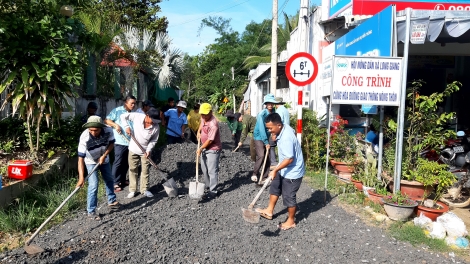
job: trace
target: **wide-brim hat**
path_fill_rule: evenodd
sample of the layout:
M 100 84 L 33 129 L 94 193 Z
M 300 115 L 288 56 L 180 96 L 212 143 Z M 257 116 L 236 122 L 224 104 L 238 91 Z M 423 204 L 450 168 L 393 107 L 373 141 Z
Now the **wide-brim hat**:
M 275 97 L 276 104 L 285 104 L 285 102 L 283 102 L 283 98 L 281 97 Z
M 263 104 L 270 103 L 276 104 L 277 103 L 273 94 L 268 94 L 264 97 L 264 101 Z
M 90 116 L 87 121 L 82 127 L 85 128 L 102 128 L 106 126 L 103 122 L 101 117 L 99 116 L 93 115 L 95 116 Z
M 184 101 L 179 101 L 177 105 L 177 107 L 187 108 L 187 103 Z
M 233 110 L 227 110 L 225 114 L 226 117 L 230 118 L 234 117 L 234 113 Z

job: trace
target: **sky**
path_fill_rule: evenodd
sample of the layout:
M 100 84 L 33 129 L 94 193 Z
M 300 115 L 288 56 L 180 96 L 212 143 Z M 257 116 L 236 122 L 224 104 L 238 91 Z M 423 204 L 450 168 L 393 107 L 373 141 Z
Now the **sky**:
M 253 21 L 259 23 L 266 19 L 271 19 L 272 15 L 272 0 L 164 0 L 159 4 L 162 10 L 159 16 L 166 16 L 169 22 L 168 31 L 169 36 L 173 39 L 173 46 L 192 56 L 201 53 L 207 45 L 213 43 L 218 36 L 216 32 L 211 28 L 204 28 L 198 38 L 197 33 L 202 19 L 211 16 L 220 16 L 231 19 L 230 25 L 234 31 L 243 32 L 246 25 Z M 300 8 L 300 0 L 278 0 L 279 20 L 279 24 L 283 24 L 284 21 L 281 10 L 290 16 L 294 15 Z M 319 0 L 310 1 L 311 6 L 313 2 L 318 4 Z

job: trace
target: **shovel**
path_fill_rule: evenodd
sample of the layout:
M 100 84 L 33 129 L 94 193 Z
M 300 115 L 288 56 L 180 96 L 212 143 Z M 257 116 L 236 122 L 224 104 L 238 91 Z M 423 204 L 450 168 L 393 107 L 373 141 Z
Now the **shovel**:
M 164 174 L 164 178 L 168 181 L 162 184 L 166 192 L 169 197 L 176 197 L 178 194 L 178 188 L 173 178 L 168 179 L 168 174 L 161 171 L 150 157 L 148 157 L 148 159 L 152 166 L 158 171 L 163 174 Z M 145 149 L 140 145 L 133 134 L 130 135 L 132 139 L 144 154 L 146 153 Z
M 269 177 L 267 178 L 264 184 L 254 199 L 248 207 L 248 209 L 242 208 L 242 213 L 243 219 L 247 222 L 257 224 L 255 223 L 259 223 L 260 217 L 260 213 L 253 210 L 253 208 L 256 202 L 269 183 L 271 182 L 271 178 Z
M 204 192 L 205 184 L 201 183 L 200 184 L 198 180 L 199 168 L 199 155 L 196 155 L 196 181 L 194 182 L 190 182 L 189 187 L 189 197 L 192 199 L 199 199 L 203 196 Z M 200 139 L 198 139 L 198 150 L 200 146 Z
M 51 215 L 47 218 L 35 232 L 25 243 L 24 249 L 29 255 L 40 253 L 44 251 L 44 249 L 34 244 L 30 245 L 32 241 L 38 234 L 42 229 L 58 212 L 67 202 L 81 187 L 76 187 L 74 191 L 67 197 Z M 86 182 L 87 180 L 92 174 L 99 166 L 98 162 L 95 167 L 92 170 L 86 177 L 84 180 Z
M 178 135 L 179 134 L 167 126 L 166 129 Z M 183 137 L 185 141 L 189 143 L 189 142 L 192 143 L 194 143 L 188 139 L 189 138 Z
M 239 148 L 241 146 L 237 146 L 232 152 L 236 152 Z
M 264 174 L 266 162 L 269 155 L 269 150 L 266 150 L 266 152 L 263 164 L 262 171 L 260 175 L 259 182 L 258 180 L 258 185 L 261 185 L 262 179 Z

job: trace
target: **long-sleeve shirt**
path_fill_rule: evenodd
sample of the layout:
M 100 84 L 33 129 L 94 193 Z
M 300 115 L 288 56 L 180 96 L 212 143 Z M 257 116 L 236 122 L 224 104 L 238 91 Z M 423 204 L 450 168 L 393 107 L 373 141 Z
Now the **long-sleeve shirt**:
M 264 109 L 257 115 L 255 128 L 254 131 L 254 140 L 262 140 L 265 145 L 269 144 L 268 138 L 270 134 L 267 129 L 265 123 L 265 121 L 266 117 L 271 113 L 266 109 Z
M 290 116 L 288 111 L 283 105 L 279 105 L 281 106 L 277 107 L 276 112 L 277 113 L 280 115 L 282 122 L 285 125 L 290 125 Z
M 154 147 L 158 140 L 159 136 L 159 131 L 160 129 L 158 124 L 154 124 L 146 128 L 145 129 L 144 122 L 146 115 L 139 113 L 126 113 L 121 115 L 121 122 L 124 128 L 125 129 L 129 127 L 129 121 L 133 122 L 134 134 L 135 137 L 138 142 L 149 154 Z M 133 140 L 131 140 L 129 144 L 129 151 L 130 151 L 138 155 L 145 155 Z M 125 130 L 122 132 L 125 133 Z
M 105 118 L 114 122 L 121 127 L 121 131 L 123 131 L 123 129 L 120 116 L 125 113 L 130 113 L 123 107 L 125 106 L 119 106 L 112 110 Z M 128 146 L 128 141 L 131 139 L 123 132 L 120 135 L 115 129 L 113 129 L 114 137 L 116 141 L 115 144 L 124 146 Z M 131 122 L 130 125 L 132 131 L 133 125 Z
M 256 122 L 256 118 L 250 115 L 243 115 L 242 126 L 243 124 L 242 136 L 241 134 L 240 142 L 244 142 L 249 133 L 251 133 L 253 134 L 255 128 Z
M 228 126 L 232 134 L 236 134 L 237 131 L 241 131 L 243 128 L 243 124 L 237 120 L 232 120 L 234 121 L 227 120 L 228 122 Z

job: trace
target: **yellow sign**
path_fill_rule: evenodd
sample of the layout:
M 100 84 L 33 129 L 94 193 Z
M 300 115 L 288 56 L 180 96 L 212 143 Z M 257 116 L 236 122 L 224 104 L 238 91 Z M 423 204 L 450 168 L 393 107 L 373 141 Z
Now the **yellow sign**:
M 228 103 L 229 101 L 227 97 L 226 96 L 223 100 L 224 103 Z

